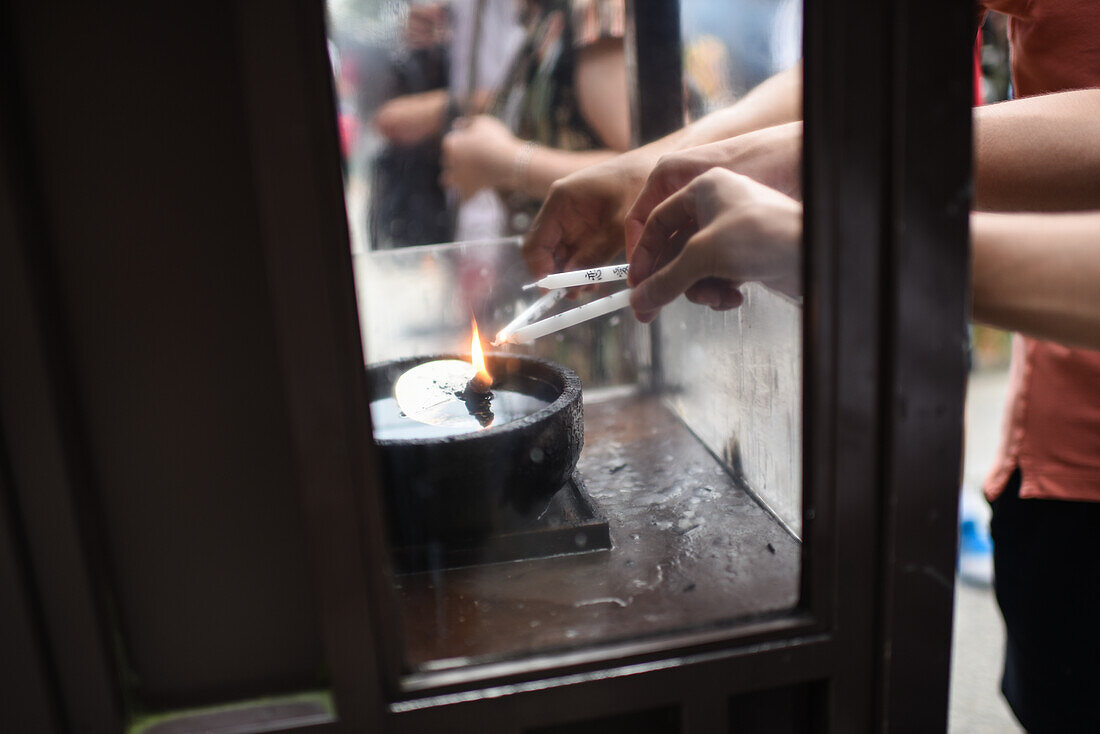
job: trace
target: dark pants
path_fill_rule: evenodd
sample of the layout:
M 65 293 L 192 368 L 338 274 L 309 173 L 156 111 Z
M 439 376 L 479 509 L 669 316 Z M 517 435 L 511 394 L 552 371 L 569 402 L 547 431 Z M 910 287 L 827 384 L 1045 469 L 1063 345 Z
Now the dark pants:
M 1001 496 L 993 502 L 991 529 L 994 545 L 996 595 L 1006 623 L 1007 635 L 1002 691 L 1020 722 L 1030 733 L 1100 732 L 1100 533 L 1100 503 L 1019 499 L 1021 476 L 1017 470 Z

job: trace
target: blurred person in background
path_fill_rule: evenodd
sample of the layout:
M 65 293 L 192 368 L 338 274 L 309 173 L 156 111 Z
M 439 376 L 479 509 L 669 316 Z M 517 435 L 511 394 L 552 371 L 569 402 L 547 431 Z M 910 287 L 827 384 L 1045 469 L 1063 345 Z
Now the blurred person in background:
M 395 233 L 438 220 L 438 225 L 396 244 L 420 244 L 450 240 L 485 239 L 524 231 L 553 180 L 629 147 L 629 123 L 622 38 L 625 27 L 623 0 L 455 0 L 450 4 L 417 5 L 410 8 L 406 44 L 411 48 L 447 48 L 446 84 L 390 100 L 375 113 L 374 126 L 392 143 L 379 161 L 379 168 L 396 172 L 375 185 L 375 240 L 396 239 Z M 442 134 L 441 168 L 428 184 L 422 161 L 415 169 L 404 161 L 429 156 Z M 433 192 L 437 180 L 456 194 L 458 202 L 443 200 Z M 430 206 L 416 206 L 420 199 L 430 199 Z
M 458 120 L 443 142 L 443 181 L 466 202 L 477 197 L 495 202 L 487 216 L 459 218 L 459 229 L 464 237 L 525 233 L 540 202 L 554 181 L 584 167 L 609 158 L 629 147 L 629 115 L 624 54 L 625 10 L 623 0 L 524 0 L 521 5 L 526 35 L 520 49 L 483 114 Z
M 390 63 L 395 77 L 394 97 L 380 106 L 372 117 L 373 126 L 387 141 L 372 162 L 368 218 L 371 248 L 378 249 L 426 244 L 452 240 L 453 224 L 445 192 L 438 182 L 441 135 L 453 117 L 448 108 L 448 86 L 452 71 L 452 14 L 450 5 L 440 3 L 410 5 L 401 48 Z M 475 0 L 459 1 L 457 5 L 464 8 Z

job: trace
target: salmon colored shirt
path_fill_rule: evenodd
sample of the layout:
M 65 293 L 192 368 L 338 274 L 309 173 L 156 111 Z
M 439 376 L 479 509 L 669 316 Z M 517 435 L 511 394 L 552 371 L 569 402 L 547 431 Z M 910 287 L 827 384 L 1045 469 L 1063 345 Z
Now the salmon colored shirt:
M 1014 339 L 1009 391 L 1001 449 L 994 469 L 984 484 L 985 495 L 992 501 L 1001 493 L 1014 470 L 1020 468 L 1022 479 L 1020 497 L 1100 502 L 1100 351 L 1070 348 L 1049 342 L 1016 335 Z M 1009 15 L 1008 33 L 1015 97 L 1019 97 L 1100 86 L 1100 0 L 984 0 L 983 6 Z

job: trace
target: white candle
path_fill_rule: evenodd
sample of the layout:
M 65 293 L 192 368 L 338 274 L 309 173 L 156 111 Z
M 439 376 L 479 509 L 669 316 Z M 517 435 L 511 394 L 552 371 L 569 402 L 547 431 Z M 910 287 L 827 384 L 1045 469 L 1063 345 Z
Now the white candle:
M 627 289 L 604 298 L 596 300 L 519 329 L 512 334 L 509 341 L 518 344 L 525 344 L 541 337 L 628 306 L 631 290 Z
M 563 289 L 555 289 L 545 294 L 525 309 L 508 324 L 499 331 L 492 343 L 494 346 L 499 345 L 508 340 L 516 330 L 533 322 L 544 315 L 566 295 L 567 291 Z
M 629 265 L 622 264 L 561 273 L 550 274 L 533 283 L 523 286 L 524 289 L 543 288 L 565 288 L 605 282 L 612 282 L 626 279 L 629 272 Z

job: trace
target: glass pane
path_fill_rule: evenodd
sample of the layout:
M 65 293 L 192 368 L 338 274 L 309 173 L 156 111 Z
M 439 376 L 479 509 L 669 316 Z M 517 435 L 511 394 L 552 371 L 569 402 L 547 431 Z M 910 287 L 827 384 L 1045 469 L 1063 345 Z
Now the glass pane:
M 801 534 L 801 439 L 802 313 L 800 301 L 753 282 L 741 288 L 745 302 L 735 310 L 718 312 L 679 300 L 663 314 L 662 344 L 665 381 L 679 388 L 673 403 L 678 413 L 704 443 L 738 473 L 747 488 L 798 538 Z M 757 86 L 797 65 L 801 56 L 802 0 L 738 0 L 720 5 L 702 0 L 684 0 L 681 4 L 685 83 L 689 120 L 734 105 Z M 729 396 L 730 400 L 714 401 L 714 395 Z
M 329 0 L 330 36 L 346 162 L 346 190 L 375 439 L 382 453 L 388 540 L 394 561 L 407 671 L 421 673 L 721 625 L 784 612 L 797 604 L 801 553 L 801 308 L 798 287 L 801 214 L 797 194 L 799 127 L 785 194 L 755 192 L 788 226 L 788 275 L 761 283 L 713 283 L 731 310 L 712 310 L 681 298 L 666 306 L 654 325 L 635 319 L 613 270 L 581 269 L 580 281 L 599 287 L 560 301 L 527 286 L 540 266 L 536 241 L 557 227 L 558 244 L 540 254 L 560 270 L 580 251 L 600 255 L 571 261 L 625 263 L 624 215 L 658 160 L 644 151 L 619 156 L 629 127 L 624 3 L 607 1 L 535 2 L 456 0 L 448 4 Z M 687 120 L 735 105 L 750 87 L 798 59 L 801 6 L 783 2 L 686 0 L 681 4 L 683 43 L 637 51 L 684 63 L 684 97 L 672 89 L 668 104 L 684 105 Z M 607 312 L 539 336 L 528 322 L 500 346 L 490 342 L 537 300 L 547 304 L 535 322 L 580 307 Z M 576 171 L 603 179 L 615 196 L 579 194 L 570 206 L 550 203 L 524 244 L 554 178 Z M 410 84 L 409 65 L 439 61 Z M 667 237 L 672 252 L 684 245 L 676 230 Z M 487 378 L 473 365 L 484 348 Z M 799 83 L 787 108 L 797 115 Z M 590 228 L 566 244 L 574 227 Z

